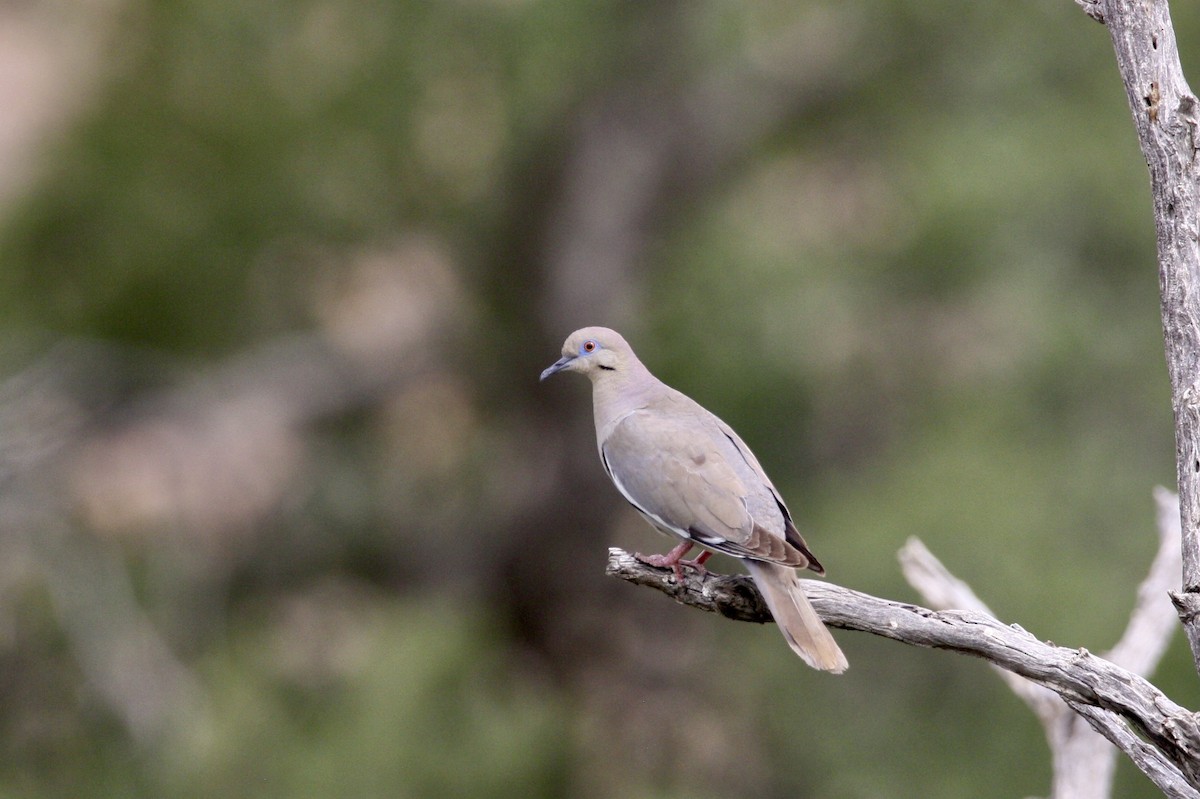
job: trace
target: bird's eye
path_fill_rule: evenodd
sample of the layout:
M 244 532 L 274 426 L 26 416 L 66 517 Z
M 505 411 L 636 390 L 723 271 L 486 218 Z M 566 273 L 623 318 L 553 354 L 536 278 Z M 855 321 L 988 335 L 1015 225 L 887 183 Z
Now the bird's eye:
M 588 354 L 593 352 L 599 348 L 598 343 L 594 340 L 586 340 L 581 347 L 581 352 L 584 354 Z

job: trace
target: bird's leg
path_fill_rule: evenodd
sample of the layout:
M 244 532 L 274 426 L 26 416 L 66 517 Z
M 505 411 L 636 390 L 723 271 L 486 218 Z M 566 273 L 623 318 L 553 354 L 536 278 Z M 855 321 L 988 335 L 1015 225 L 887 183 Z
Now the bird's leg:
M 661 568 L 670 567 L 673 571 L 677 581 L 682 582 L 682 569 L 679 564 L 683 557 L 693 548 L 694 544 L 690 541 L 684 540 L 666 554 L 644 555 L 635 552 L 635 557 L 640 561 L 649 565 Z
M 701 577 L 704 577 L 708 571 L 704 564 L 713 554 L 710 550 L 704 550 L 698 557 L 692 560 L 680 559 L 679 564 L 689 566 L 696 570 L 697 574 Z
M 702 576 L 708 572 L 703 563 L 712 555 L 711 551 L 705 550 L 695 560 L 688 560 L 683 558 L 695 545 L 690 541 L 684 540 L 668 553 L 656 555 L 643 555 L 635 552 L 635 557 L 640 561 L 646 564 L 662 568 L 669 567 L 673 570 L 677 581 L 682 581 L 682 566 L 688 566 L 694 568 Z

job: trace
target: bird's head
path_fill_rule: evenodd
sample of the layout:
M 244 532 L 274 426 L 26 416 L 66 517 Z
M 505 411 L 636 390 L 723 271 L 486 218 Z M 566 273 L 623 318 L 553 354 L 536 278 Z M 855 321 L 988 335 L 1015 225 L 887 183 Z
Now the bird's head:
M 572 371 L 584 374 L 594 381 L 606 375 L 621 372 L 637 361 L 631 349 L 621 335 L 610 329 L 602 327 L 587 327 L 576 331 L 567 338 L 563 346 L 561 358 L 541 373 L 541 381 L 560 371 Z

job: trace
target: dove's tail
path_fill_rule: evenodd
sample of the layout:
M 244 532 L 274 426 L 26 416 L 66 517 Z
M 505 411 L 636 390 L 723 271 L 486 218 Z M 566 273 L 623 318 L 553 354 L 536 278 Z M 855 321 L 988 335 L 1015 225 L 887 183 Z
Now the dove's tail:
M 806 663 L 814 668 L 839 674 L 848 668 L 848 662 L 829 631 L 818 616 L 806 596 L 794 569 L 773 563 L 743 559 L 789 645 Z

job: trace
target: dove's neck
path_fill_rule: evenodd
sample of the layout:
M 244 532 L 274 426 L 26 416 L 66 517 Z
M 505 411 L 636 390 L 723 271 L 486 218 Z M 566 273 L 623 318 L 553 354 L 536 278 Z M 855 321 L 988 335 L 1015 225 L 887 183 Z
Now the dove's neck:
M 598 441 L 603 442 L 613 427 L 623 418 L 632 412 L 645 407 L 669 394 L 672 390 L 656 378 L 638 360 L 630 359 L 617 370 L 596 372 L 592 381 L 593 391 L 593 407 Z

